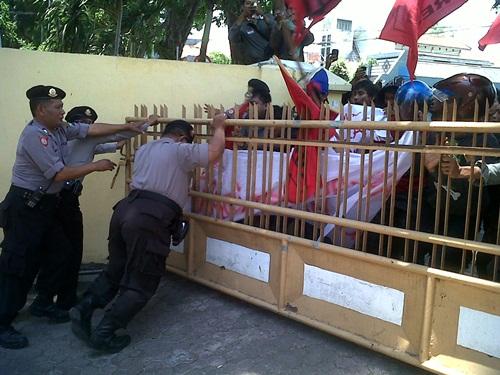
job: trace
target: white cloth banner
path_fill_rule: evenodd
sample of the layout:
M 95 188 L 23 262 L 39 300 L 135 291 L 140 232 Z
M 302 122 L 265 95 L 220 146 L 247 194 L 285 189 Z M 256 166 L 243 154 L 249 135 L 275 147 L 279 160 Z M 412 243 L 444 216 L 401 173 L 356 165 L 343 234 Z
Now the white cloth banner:
M 318 196 L 322 197 L 326 193 L 326 207 L 325 212 L 329 215 L 362 221 L 370 222 L 382 207 L 384 183 L 386 180 L 386 199 L 391 195 L 394 171 L 396 171 L 396 184 L 411 166 L 411 153 L 377 150 L 372 152 L 371 178 L 369 185 L 369 152 L 361 153 L 353 152 L 339 153 L 332 148 L 328 150 L 326 186 L 322 187 Z M 202 176 L 200 189 L 204 192 L 274 205 L 282 205 L 287 178 L 286 177 L 288 161 L 284 153 L 280 164 L 280 153 L 260 150 L 256 151 L 243 150 L 237 152 L 237 160 L 234 183 L 235 187 L 233 192 L 233 151 L 226 148 L 221 163 L 214 164 L 211 183 L 209 188 L 207 170 Z M 245 208 L 224 203 L 223 202 L 204 202 L 204 207 L 196 206 L 195 211 L 226 220 L 240 221 L 245 217 Z M 348 247 L 354 245 L 355 231 L 345 227 L 343 245 Z M 405 132 L 399 141 L 400 145 L 412 145 L 414 132 Z M 306 203 L 306 210 L 315 212 L 315 202 L 311 200 Z M 335 226 L 329 224 L 325 228 L 325 235 L 331 233 Z M 320 155 L 320 172 L 324 170 L 323 164 L 325 157 Z M 367 199 L 370 195 L 369 209 L 367 211 Z M 252 165 L 256 166 L 252 174 Z M 253 210 L 257 215 L 259 210 Z

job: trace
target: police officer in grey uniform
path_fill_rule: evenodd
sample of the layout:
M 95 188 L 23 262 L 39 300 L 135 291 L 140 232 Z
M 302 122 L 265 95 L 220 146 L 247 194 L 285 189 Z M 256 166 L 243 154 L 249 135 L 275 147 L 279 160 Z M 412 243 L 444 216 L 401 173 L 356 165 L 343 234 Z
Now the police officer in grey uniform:
M 83 188 L 83 176 L 75 179 L 66 181 L 60 194 L 60 201 L 56 215 L 65 233 L 72 245 L 64 255 L 66 262 L 66 267 L 58 267 L 58 260 L 47 258 L 43 259 L 41 268 L 37 279 L 36 288 L 38 295 L 29 308 L 30 314 L 40 317 L 46 316 L 50 318 L 53 314 L 54 308 L 54 296 L 57 296 L 56 304 L 57 310 L 69 310 L 77 301 L 78 272 L 81 264 L 83 249 L 83 219 L 79 201 L 79 197 Z M 73 167 L 84 165 L 92 162 L 95 154 L 116 151 L 118 142 L 129 139 L 138 133 L 134 131 L 125 131 L 99 137 L 89 137 L 82 139 L 73 139 L 68 142 L 68 154 L 65 160 L 66 165 Z M 78 106 L 71 109 L 64 119 L 69 123 L 79 123 L 92 124 L 97 120 L 98 116 L 95 110 L 88 106 Z M 150 116 L 149 120 L 138 124 L 144 132 L 147 127 L 158 123 L 158 116 Z
M 214 134 L 208 144 L 191 144 L 193 139 L 193 127 L 183 120 L 176 120 L 167 125 L 161 139 L 149 143 L 141 147 L 136 154 L 130 194 L 115 206 L 110 225 L 109 238 L 109 263 L 106 269 L 93 283 L 86 292 L 82 301 L 70 310 L 72 329 L 76 336 L 85 341 L 93 348 L 101 351 L 114 353 L 120 351 L 130 343 L 131 339 L 128 335 L 116 336 L 115 331 L 120 328 L 125 328 L 130 321 L 145 305 L 154 294 L 165 271 L 165 262 L 170 250 L 171 235 L 175 231 L 182 214 L 182 209 L 188 202 L 188 192 L 192 170 L 198 166 L 206 167 L 221 156 L 224 150 L 224 128 L 225 114 L 220 114 L 213 119 Z M 95 329 L 91 331 L 91 320 L 94 309 L 105 307 L 118 294 L 115 301 Z
M 23 130 L 18 143 L 12 177 L 12 184 L 4 200 L 0 205 L 0 225 L 4 231 L 4 239 L 0 256 L 0 346 L 14 350 L 28 346 L 28 339 L 11 326 L 18 312 L 25 304 L 28 292 L 39 269 L 42 258 L 49 256 L 53 259 L 59 259 L 51 254 L 55 252 L 62 254 L 70 245 L 61 227 L 55 218 L 60 191 L 64 185 L 64 181 L 80 177 L 96 171 L 114 170 L 115 164 L 108 160 L 101 160 L 76 167 L 65 166 L 68 139 L 107 135 L 122 130 L 139 130 L 135 125 L 69 124 L 63 122 L 64 113 L 62 100 L 65 96 L 65 92 L 57 87 L 39 85 L 29 89 L 26 93 L 28 97 L 33 118 Z M 54 318 L 59 318 L 59 312 L 54 310 Z

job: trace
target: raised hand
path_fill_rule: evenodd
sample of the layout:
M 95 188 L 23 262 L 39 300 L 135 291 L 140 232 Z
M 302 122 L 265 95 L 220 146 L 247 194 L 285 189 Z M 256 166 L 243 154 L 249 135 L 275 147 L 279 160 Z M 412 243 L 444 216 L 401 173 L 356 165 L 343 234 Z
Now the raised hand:
M 101 159 L 103 160 L 99 160 L 93 163 L 96 171 L 113 171 L 116 166 L 116 164 L 108 159 Z

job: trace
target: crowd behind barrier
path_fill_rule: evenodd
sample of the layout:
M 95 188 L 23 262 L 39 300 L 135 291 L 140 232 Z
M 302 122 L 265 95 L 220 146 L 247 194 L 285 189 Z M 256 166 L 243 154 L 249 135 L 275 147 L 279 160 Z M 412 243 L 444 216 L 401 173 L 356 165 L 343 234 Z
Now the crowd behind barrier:
M 499 274 L 498 187 L 482 177 L 454 178 L 442 173 L 447 157 L 456 160 L 465 168 L 474 168 L 494 165 L 500 155 L 496 137 L 500 131 L 500 126 L 491 122 L 474 122 L 385 121 L 384 114 L 374 107 L 347 104 L 341 111 L 337 121 L 323 120 L 297 120 L 290 106 L 279 107 L 279 117 L 275 118 L 276 107 L 269 104 L 266 119 L 227 120 L 227 125 L 246 130 L 246 136 L 229 137 L 225 152 L 219 161 L 195 172 L 191 194 L 193 198 L 192 212 L 382 256 L 495 281 L 499 281 Z M 195 106 L 193 119 L 187 119 L 195 125 L 195 142 L 206 142 L 210 135 L 200 106 Z M 146 135 L 129 146 L 127 158 L 131 162 L 133 150 L 148 140 Z M 398 105 L 385 111 L 399 120 Z M 438 161 L 433 171 L 425 165 L 437 155 Z M 312 140 L 309 135 L 312 129 L 319 129 L 320 136 Z M 456 104 L 445 105 L 444 111 L 456 112 Z M 281 213 L 279 208 L 295 209 L 294 215 Z M 314 189 L 308 189 L 311 174 L 317 176 L 313 181 Z M 314 215 L 326 215 L 330 220 L 316 219 Z M 307 159 L 316 153 L 315 164 Z M 171 120 L 166 117 L 160 119 L 164 124 Z M 157 137 L 160 133 L 150 132 L 150 136 Z M 326 107 L 321 118 L 326 118 Z M 428 118 L 426 109 L 423 118 Z

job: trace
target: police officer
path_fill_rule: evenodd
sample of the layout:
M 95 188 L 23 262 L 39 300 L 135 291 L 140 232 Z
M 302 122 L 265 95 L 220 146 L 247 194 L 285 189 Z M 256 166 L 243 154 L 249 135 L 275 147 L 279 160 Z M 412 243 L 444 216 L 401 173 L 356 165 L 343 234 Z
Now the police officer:
M 44 258 L 37 280 L 36 289 L 39 294 L 29 308 L 30 313 L 35 316 L 42 317 L 46 316 L 50 318 L 54 311 L 68 311 L 77 301 L 78 272 L 81 264 L 83 249 L 83 219 L 79 201 L 79 197 L 83 188 L 83 176 L 76 179 L 66 181 L 60 194 L 60 202 L 57 212 L 57 217 L 61 224 L 66 235 L 72 244 L 69 250 L 63 255 L 67 263 L 65 267 L 57 268 L 57 260 Z M 96 153 L 115 152 L 117 148 L 117 143 L 137 135 L 135 131 L 125 131 L 114 134 L 98 137 L 88 137 L 84 139 L 75 139 L 68 141 L 68 154 L 65 161 L 71 167 L 80 166 L 91 162 Z M 65 120 L 69 123 L 79 123 L 92 124 L 97 120 L 98 116 L 95 110 L 88 106 L 78 106 L 73 108 L 67 113 Z M 157 123 L 157 116 L 150 116 L 149 121 L 139 123 L 144 131 L 149 126 Z M 54 309 L 54 298 L 57 294 L 56 309 Z
M 4 231 L 4 239 L 0 256 L 0 346 L 14 350 L 28 346 L 28 339 L 11 326 L 18 312 L 25 304 L 28 292 L 39 269 L 42 257 L 49 256 L 53 259 L 58 259 L 53 253 L 62 254 L 70 245 L 55 217 L 59 193 L 65 181 L 80 177 L 96 171 L 114 170 L 115 164 L 108 160 L 101 160 L 76 167 L 65 166 L 68 139 L 84 138 L 88 135 L 102 136 L 121 130 L 138 130 L 136 125 L 126 125 L 114 126 L 99 124 L 63 124 L 64 109 L 62 100 L 66 95 L 64 91 L 54 86 L 37 85 L 31 88 L 26 92 L 33 118 L 24 129 L 19 139 L 12 175 L 12 184 L 6 197 L 0 206 L 0 225 Z M 64 320 L 55 309 L 53 315 L 56 321 Z
M 198 166 L 207 167 L 209 163 L 218 159 L 224 151 L 224 128 L 225 114 L 218 114 L 213 121 L 214 134 L 208 144 L 191 144 L 193 140 L 193 126 L 182 120 L 176 120 L 167 125 L 161 139 L 149 143 L 141 147 L 136 154 L 130 194 L 116 205 L 111 219 L 109 235 L 109 263 L 106 269 L 91 285 L 85 293 L 82 301 L 70 310 L 73 333 L 95 349 L 112 353 L 120 351 L 130 343 L 131 339 L 128 335 L 116 336 L 115 331 L 120 328 L 125 328 L 130 321 L 145 305 L 154 294 L 164 273 L 166 257 L 168 256 L 171 236 L 178 226 L 182 213 L 182 209 L 188 202 L 188 193 L 191 171 Z M 95 329 L 91 331 L 91 320 L 94 309 L 105 307 L 118 294 L 115 301 Z

